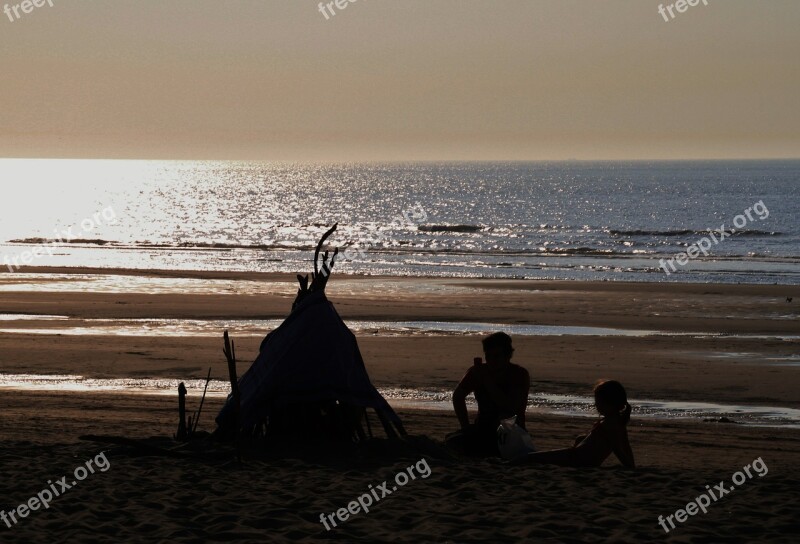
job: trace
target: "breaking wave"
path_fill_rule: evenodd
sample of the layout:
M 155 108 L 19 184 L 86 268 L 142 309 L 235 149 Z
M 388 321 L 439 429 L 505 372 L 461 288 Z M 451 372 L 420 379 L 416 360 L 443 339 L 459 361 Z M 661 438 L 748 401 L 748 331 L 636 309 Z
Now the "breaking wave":
M 672 230 L 623 230 L 611 229 L 607 232 L 612 235 L 625 236 L 686 236 L 691 235 L 704 236 L 718 231 L 713 229 L 707 230 L 680 229 Z M 738 231 L 733 235 L 738 236 L 778 236 L 783 233 L 772 231 L 754 230 Z M 730 230 L 730 226 L 726 225 L 726 230 Z
M 465 233 L 478 232 L 485 229 L 484 227 L 476 225 L 420 225 L 417 230 L 424 232 L 461 232 Z
M 67 240 L 36 237 L 29 238 L 9 240 L 8 243 L 37 245 L 52 244 L 85 244 L 102 245 L 115 244 L 118 242 L 100 239 L 86 239 L 76 238 Z

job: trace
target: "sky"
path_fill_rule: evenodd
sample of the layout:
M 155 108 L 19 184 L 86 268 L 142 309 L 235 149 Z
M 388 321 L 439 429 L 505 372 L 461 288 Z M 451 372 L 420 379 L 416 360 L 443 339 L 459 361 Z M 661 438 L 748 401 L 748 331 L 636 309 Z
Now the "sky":
M 796 0 L 706 0 L 667 21 L 654 0 L 357 0 L 324 15 L 313 0 L 53 0 L 16 19 L 11 0 L 9 16 L 0 12 L 0 157 L 55 158 L 210 159 L 314 161 L 800 158 L 800 3 Z

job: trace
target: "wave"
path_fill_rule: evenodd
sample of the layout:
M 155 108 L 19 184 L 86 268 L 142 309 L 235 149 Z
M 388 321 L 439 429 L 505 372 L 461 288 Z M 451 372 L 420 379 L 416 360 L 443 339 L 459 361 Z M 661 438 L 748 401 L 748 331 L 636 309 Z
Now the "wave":
M 141 244 L 141 247 L 160 248 L 177 248 L 220 249 L 238 249 L 261 250 L 290 249 L 299 250 L 313 249 L 317 245 L 305 244 L 292 245 L 284 244 L 246 244 L 234 243 L 212 242 L 180 242 L 172 244 L 167 243 L 165 244 L 147 243 Z
M 420 225 L 417 230 L 424 232 L 465 232 L 463 233 L 478 232 L 485 229 L 484 227 L 476 225 Z
M 43 238 L 39 237 L 9 240 L 8 243 L 37 245 L 54 244 L 87 244 L 100 245 L 117 244 L 117 242 L 108 240 L 98 239 L 84 239 L 76 238 L 67 240 Z
M 691 235 L 704 236 L 718 231 L 714 229 L 704 230 L 683 229 L 669 230 L 622 230 L 612 229 L 607 231 L 610 235 L 627 236 L 686 236 Z M 754 229 L 752 230 L 738 231 L 733 234 L 735 236 L 779 236 L 783 233 L 774 231 L 766 231 Z M 726 224 L 726 230 L 731 230 Z
M 767 231 L 757 230 L 752 230 L 738 231 L 733 234 L 733 236 L 780 236 L 784 234 L 776 231 Z
M 638 243 L 623 248 L 595 247 L 586 246 L 574 247 L 531 247 L 525 248 L 469 247 L 425 247 L 408 240 L 398 240 L 396 245 L 386 247 L 374 246 L 365 247 L 366 254 L 407 256 L 418 255 L 448 257 L 463 255 L 472 258 L 483 256 L 508 259 L 513 258 L 533 258 L 537 256 L 556 257 L 574 257 L 641 258 L 648 259 L 664 257 L 673 257 L 675 253 L 665 252 L 660 244 Z M 190 241 L 180 242 L 156 242 L 146 241 L 122 242 L 100 239 L 75 239 L 64 241 L 33 237 L 24 239 L 11 240 L 7 243 L 34 245 L 45 245 L 53 243 L 61 246 L 78 245 L 92 245 L 111 250 L 147 250 L 182 251 L 203 250 L 225 252 L 238 250 L 272 252 L 303 252 L 312 251 L 317 246 L 313 243 L 301 242 L 294 244 L 282 242 L 268 244 Z M 730 261 L 742 259 L 775 262 L 796 262 L 800 259 L 799 255 L 775 255 L 752 251 L 742 254 L 737 253 L 712 256 L 713 260 Z M 352 245 L 358 248 L 358 244 L 346 243 L 339 246 L 340 253 Z M 508 266 L 509 262 L 505 260 L 501 262 L 487 263 L 493 266 Z M 275 255 L 269 256 L 266 260 L 284 261 Z
M 610 249 L 601 249 L 586 247 L 580 247 L 576 248 L 549 248 L 541 249 L 535 252 L 539 254 L 558 255 L 602 255 L 606 256 L 615 255 L 624 255 L 631 256 L 632 252 L 621 252 Z

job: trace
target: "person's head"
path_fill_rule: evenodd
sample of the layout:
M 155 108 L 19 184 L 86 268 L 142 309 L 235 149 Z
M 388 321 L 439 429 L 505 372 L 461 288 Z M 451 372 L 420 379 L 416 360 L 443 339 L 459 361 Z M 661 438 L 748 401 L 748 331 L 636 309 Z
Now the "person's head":
M 483 348 L 487 364 L 509 362 L 514 351 L 511 337 L 505 333 L 501 332 L 496 332 L 486 337 L 482 340 Z
M 620 382 L 613 380 L 600 380 L 594 387 L 595 404 L 599 413 L 605 416 L 610 416 L 617 415 L 625 409 L 627 402 L 627 395 L 625 390 Z

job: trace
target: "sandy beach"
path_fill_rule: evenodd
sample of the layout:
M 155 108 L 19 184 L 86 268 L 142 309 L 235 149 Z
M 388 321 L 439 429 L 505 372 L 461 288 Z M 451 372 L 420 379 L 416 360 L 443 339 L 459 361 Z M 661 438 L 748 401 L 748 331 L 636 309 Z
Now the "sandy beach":
M 403 0 L 92 2 L 23 0 L 0 4 L 2 97 L 0 133 L 0 544 L 79 543 L 588 543 L 800 543 L 800 144 L 799 2 L 672 0 L 661 2 Z
M 765 406 L 797 410 L 798 365 L 791 364 L 798 351 L 798 309 L 785 298 L 797 295 L 796 287 L 770 286 L 511 281 L 336 276 L 327 291 L 345 321 L 475 323 L 603 328 L 593 335 L 514 335 L 515 361 L 531 371 L 532 392 L 553 395 L 588 395 L 597 378 L 616 378 L 626 385 L 632 399 L 723 404 L 742 408 L 743 419 L 729 423 L 689 417 L 634 417 L 629 433 L 638 464 L 636 471 L 625 471 L 612 456 L 602 468 L 511 467 L 498 460 L 455 459 L 438 451 L 445 434 L 458 426 L 452 412 L 404 408 L 398 410 L 412 439 L 392 455 L 383 448 L 361 448 L 324 456 L 315 451 L 300 460 L 248 455 L 240 465 L 234 460 L 168 459 L 135 455 L 134 450 L 78 440 L 79 435 L 116 435 L 134 438 L 160 437 L 167 444 L 176 427 L 177 395 L 39 390 L 32 388 L 1 389 L 3 508 L 11 509 L 106 449 L 111 468 L 92 475 L 53 501 L 49 510 L 35 512 L 3 532 L 3 542 L 32 542 L 52 534 L 51 541 L 289 541 L 514 542 L 547 539 L 563 542 L 619 541 L 730 542 L 749 541 L 794 542 L 798 532 L 798 425 L 753 426 L 746 418 L 748 407 Z M 295 292 L 290 275 L 71 269 L 30 269 L 0 276 L 0 354 L 2 375 L 70 375 L 101 379 L 124 378 L 203 379 L 210 366 L 215 377 L 225 379 L 219 331 L 187 335 L 118 335 L 113 330 L 129 320 L 213 320 L 280 319 L 287 313 Z M 397 332 L 377 326 L 356 333 L 371 379 L 378 388 L 453 388 L 480 350 L 480 333 L 450 333 L 434 330 Z M 362 512 L 327 532 L 319 515 L 337 510 L 424 456 L 431 469 L 430 477 L 413 481 L 366 513 Z M 760 458 L 769 469 L 666 534 L 658 523 L 704 491 Z M 530 406 L 529 427 L 538 449 L 564 447 L 592 424 L 589 414 L 562 415 Z M 241 361 L 254 359 L 261 337 L 243 334 L 236 342 Z M 209 397 L 199 428 L 210 431 L 223 398 Z M 635 335 L 607 334 L 607 330 L 645 331 Z M 192 411 L 200 400 L 193 390 L 187 400 Z

